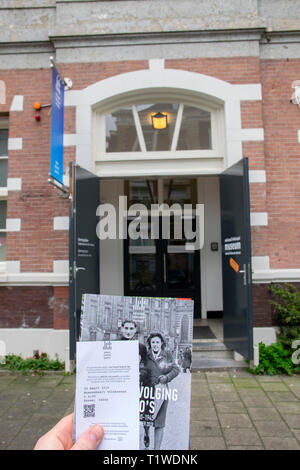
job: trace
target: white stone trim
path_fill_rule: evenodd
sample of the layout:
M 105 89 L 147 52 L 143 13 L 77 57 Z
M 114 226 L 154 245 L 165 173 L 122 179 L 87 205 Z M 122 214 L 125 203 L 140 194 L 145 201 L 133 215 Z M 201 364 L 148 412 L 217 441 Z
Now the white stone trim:
M 155 71 L 159 71 L 165 68 L 165 60 L 163 59 L 150 59 L 149 62 L 149 69 Z
M 34 350 L 39 350 L 40 353 L 45 352 L 51 359 L 55 359 L 56 353 L 61 361 L 65 361 L 68 353 L 69 341 L 69 330 L 56 330 L 48 328 L 26 328 L 26 315 L 23 321 L 24 327 L 16 328 L 0 328 L 0 338 L 5 344 L 6 354 L 13 354 L 20 355 L 24 358 L 32 357 Z
M 7 261 L 4 265 L 4 271 L 0 271 L 0 286 L 8 286 L 12 285 L 17 286 L 69 286 L 69 277 L 67 273 L 63 274 L 52 273 L 36 272 L 8 272 L 8 269 L 18 269 L 17 264 L 15 268 L 12 265 L 7 267 L 7 263 L 12 263 Z
M 300 130 L 298 130 L 298 141 L 300 144 Z
M 69 228 L 69 217 L 66 217 L 60 216 L 58 217 L 54 217 L 53 222 L 53 229 L 56 230 L 68 230 Z
M 23 95 L 15 95 L 12 102 L 10 109 L 10 111 L 16 111 L 21 112 L 23 111 L 24 97 Z
M 8 150 L 22 150 L 22 145 L 23 143 L 22 138 L 8 138 Z
M 90 140 L 90 138 L 89 134 L 64 134 L 63 139 L 63 143 L 64 147 L 70 146 L 74 146 L 85 145 L 89 144 Z
M 267 226 L 268 224 L 268 214 L 265 212 L 251 212 L 250 215 L 250 222 L 251 226 Z
M 269 256 L 253 256 L 252 259 L 252 268 L 254 272 L 262 270 L 269 270 L 270 263 L 269 258 Z
M 22 188 L 22 178 L 7 178 L 7 187 L 8 191 L 20 191 Z
M 21 231 L 21 219 L 19 218 L 7 218 L 6 221 L 6 231 L 9 232 L 17 232 Z
M 255 270 L 252 274 L 252 279 L 254 284 L 266 283 L 277 282 L 277 283 L 282 282 L 300 282 L 300 269 L 262 269 L 260 270 Z
M 54 260 L 53 263 L 53 272 L 57 274 L 68 274 L 69 272 L 69 260 Z
M 264 139 L 264 132 L 263 128 L 248 128 L 246 129 L 230 129 L 228 133 L 228 138 L 229 136 L 230 140 L 237 141 L 263 141 Z
M 253 330 L 253 344 L 254 346 L 258 346 L 260 342 L 262 342 L 267 346 L 272 345 L 270 344 L 276 343 L 277 339 L 277 328 L 275 327 L 254 327 Z
M 21 269 L 21 262 L 18 260 L 14 261 L 6 261 L 6 271 L 8 274 L 13 273 L 20 273 Z
M 153 58 L 150 69 L 121 74 L 95 83 L 82 90 L 70 90 L 65 96 L 65 106 L 76 106 L 76 135 L 65 137 L 65 145 L 76 145 L 76 162 L 88 170 L 95 171 L 94 154 L 95 150 L 91 145 L 91 136 L 95 134 L 96 130 L 92 128 L 91 119 L 92 111 L 102 110 L 101 102 L 110 102 L 115 105 L 126 97 L 142 96 L 146 93 L 172 93 L 181 99 L 182 95 L 194 100 L 195 96 L 201 97 L 217 110 L 224 108 L 226 127 L 223 135 L 218 137 L 227 143 L 223 150 L 224 160 L 221 169 L 212 162 L 206 162 L 207 170 L 197 168 L 197 161 L 191 164 L 195 169 L 194 174 L 217 174 L 242 158 L 242 140 L 263 140 L 263 129 L 241 129 L 241 101 L 254 100 L 261 100 L 261 84 L 251 84 L 237 85 L 209 76 L 197 73 L 180 70 L 162 68 L 162 63 Z M 150 174 L 152 164 L 144 165 L 139 161 L 132 166 L 129 162 L 127 171 L 123 163 L 123 172 L 118 174 L 119 164 L 102 166 L 99 171 L 106 176 L 125 176 L 130 172 L 131 176 Z M 165 174 L 164 169 L 159 167 L 161 162 L 157 162 L 153 174 Z M 167 163 L 173 170 L 179 172 L 178 161 Z
M 249 183 L 266 183 L 266 171 L 264 170 L 249 170 Z
M 0 190 L 0 199 L 6 199 L 8 196 L 8 188 L 6 187 L 1 187 Z

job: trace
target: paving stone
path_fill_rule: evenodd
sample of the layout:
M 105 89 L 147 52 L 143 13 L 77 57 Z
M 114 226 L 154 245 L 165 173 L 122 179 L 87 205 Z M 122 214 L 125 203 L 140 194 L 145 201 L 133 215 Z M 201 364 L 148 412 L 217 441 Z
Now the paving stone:
M 274 391 L 283 392 L 288 392 L 289 390 L 288 386 L 283 382 L 263 382 L 260 384 L 264 391 L 270 392 Z
M 198 371 L 200 372 L 196 372 L 192 374 L 192 383 L 198 381 L 205 381 L 205 382 L 207 381 L 206 377 L 206 373 L 204 372 Z
M 241 377 L 239 378 L 232 378 L 233 383 L 236 388 L 238 389 L 242 389 L 247 388 L 245 389 L 252 388 L 259 388 L 260 386 L 260 384 L 254 379 L 251 380 L 251 379 Z
M 300 450 L 300 445 L 296 439 L 294 438 L 287 438 L 269 437 L 265 437 L 264 439 L 263 437 L 263 442 L 266 449 L 267 450 Z
M 240 402 L 240 398 L 238 394 L 234 392 L 212 392 L 213 400 L 216 402 L 221 402 L 219 401 L 226 402 Z
M 21 385 L 19 384 L 25 385 L 29 385 L 38 383 L 41 379 L 41 377 L 36 375 L 21 375 L 17 377 L 14 382 L 14 385 Z
M 229 446 L 254 446 L 258 445 L 259 446 L 262 444 L 258 434 L 255 430 L 247 429 L 223 429 L 226 443 Z
M 193 408 L 191 414 L 191 419 L 192 421 L 211 420 L 218 421 L 217 415 L 215 410 L 213 406 L 208 408 Z
M 296 403 L 294 402 L 290 403 L 286 402 L 276 402 L 275 405 L 278 410 L 281 414 L 287 414 L 291 413 L 300 415 L 300 403 Z
M 213 407 L 213 402 L 210 395 L 206 395 L 208 396 L 196 397 L 192 397 L 191 402 L 191 407 L 194 408 L 201 407 L 199 408 L 209 407 Z
M 26 422 L 27 422 L 28 418 L 20 416 L 19 417 L 18 419 L 5 417 L 1 419 L 0 424 L 0 441 L 5 441 L 12 440 L 13 437 L 18 434 L 18 432 L 22 429 Z
M 232 383 L 231 378 L 228 372 L 206 372 L 206 377 L 208 382 L 211 383 Z
M 266 397 L 266 392 L 264 392 L 261 388 L 257 387 L 258 388 L 247 388 L 239 390 L 239 395 L 242 397 L 254 397 L 252 396 L 259 397 Z
M 274 408 L 254 408 L 248 407 L 247 410 L 251 418 L 256 421 L 281 421 L 281 417 L 277 410 Z
M 257 421 L 255 422 L 254 423 L 256 428 L 261 437 L 293 437 L 292 433 L 291 432 L 287 426 L 283 421 Z
M 291 376 L 293 377 L 287 376 L 288 377 L 284 376 L 282 377 L 282 381 L 288 385 L 289 386 L 296 387 L 300 388 L 300 376 L 296 375 L 298 376 Z
M 219 413 L 218 415 L 220 422 L 221 426 L 224 428 L 230 428 L 234 429 L 243 428 L 253 428 L 252 422 L 247 414 L 235 413 L 237 414 L 223 414 Z
M 267 392 L 268 397 L 274 402 L 290 402 L 288 403 L 294 402 L 298 402 L 299 404 L 299 399 L 291 392 L 285 391 L 287 392 Z
M 237 370 L 233 370 L 229 371 L 229 375 L 233 378 L 242 378 L 255 379 L 255 376 L 254 376 L 250 373 L 243 369 L 238 370 L 237 368 Z
M 229 445 L 228 450 L 240 450 L 238 451 L 245 450 L 249 450 L 247 451 L 254 450 L 252 451 L 264 450 L 264 447 L 262 446 L 230 446 Z
M 215 437 L 222 436 L 222 433 L 220 427 L 218 423 L 214 421 L 192 421 L 191 424 L 190 429 L 190 433 L 191 437 L 208 437 L 212 436 Z
M 300 388 L 294 388 L 290 387 L 290 391 L 296 396 L 299 401 L 300 401 Z
M 0 385 L 3 386 L 13 383 L 16 379 L 16 376 L 10 375 L 5 376 L 1 374 L 0 377 Z
M 26 423 L 22 428 L 16 439 L 18 441 L 22 440 L 26 434 L 31 434 L 32 440 L 31 442 L 35 442 L 43 435 L 51 429 L 58 421 L 57 417 L 53 416 L 45 416 L 37 414 L 33 414 L 32 416 Z
M 58 376 L 59 377 L 44 377 L 38 382 L 37 382 L 36 386 L 40 391 L 40 389 L 49 388 L 53 388 L 57 386 L 58 384 L 62 383 L 62 377 Z
M 299 442 L 300 444 L 300 429 L 292 429 L 292 431 L 294 435 L 297 439 Z
M 246 409 L 242 403 L 237 401 L 235 402 L 219 402 L 215 403 L 216 408 L 218 413 L 245 413 L 246 411 Z
M 282 417 L 289 427 L 293 429 L 300 429 L 300 415 L 298 414 L 282 414 Z
M 280 376 L 275 376 L 277 375 L 271 376 L 266 375 L 262 376 L 256 376 L 256 379 L 260 382 L 281 382 L 282 380 Z
M 190 450 L 226 450 L 226 445 L 224 439 L 220 437 L 194 437 L 196 438 L 191 438 L 190 445 Z
M 273 408 L 273 406 L 272 402 L 265 397 L 257 396 L 247 396 L 242 398 L 243 402 L 246 407 L 266 408 Z
M 209 390 L 210 388 L 211 392 L 218 393 L 216 392 L 227 393 L 227 392 L 231 393 L 235 392 L 235 389 L 233 384 L 228 384 L 230 383 L 225 384 L 221 383 L 211 383 L 209 386 Z

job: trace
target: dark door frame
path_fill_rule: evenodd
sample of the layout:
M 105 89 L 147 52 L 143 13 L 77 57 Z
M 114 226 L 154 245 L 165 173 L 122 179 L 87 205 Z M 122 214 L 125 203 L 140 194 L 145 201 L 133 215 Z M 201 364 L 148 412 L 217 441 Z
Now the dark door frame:
M 156 253 L 156 266 L 155 279 L 157 288 L 155 290 L 147 291 L 147 289 L 130 290 L 129 251 L 129 242 L 128 238 L 124 240 L 124 295 L 137 296 L 165 297 L 186 298 L 192 298 L 194 301 L 194 318 L 201 318 L 201 288 L 200 265 L 200 250 L 196 250 L 193 252 L 194 256 L 194 271 L 195 288 L 193 291 L 186 289 L 173 289 L 167 288 L 167 278 L 168 274 L 167 267 L 163 265 L 165 262 L 164 258 L 168 256 L 167 248 L 168 246 L 168 241 L 161 238 L 161 219 L 160 217 L 160 235 L 159 239 L 155 240 Z

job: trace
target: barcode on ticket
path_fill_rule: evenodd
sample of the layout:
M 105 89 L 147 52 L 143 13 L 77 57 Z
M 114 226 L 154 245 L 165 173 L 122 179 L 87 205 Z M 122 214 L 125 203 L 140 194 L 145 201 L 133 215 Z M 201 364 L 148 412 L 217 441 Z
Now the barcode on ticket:
M 95 416 L 95 404 L 90 404 L 88 405 L 83 405 L 83 414 L 84 418 L 94 418 Z

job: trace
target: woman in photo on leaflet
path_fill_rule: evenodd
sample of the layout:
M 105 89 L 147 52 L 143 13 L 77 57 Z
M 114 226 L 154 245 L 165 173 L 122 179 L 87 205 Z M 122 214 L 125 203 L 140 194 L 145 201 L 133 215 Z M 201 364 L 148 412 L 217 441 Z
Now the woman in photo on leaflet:
M 148 350 L 147 355 L 146 368 L 149 374 L 149 380 L 152 386 L 157 386 L 166 385 L 170 382 L 180 373 L 180 369 L 174 361 L 171 352 L 166 350 L 166 343 L 163 337 L 160 333 L 153 333 L 147 338 Z M 165 427 L 168 403 L 168 399 L 164 399 L 156 415 L 154 422 L 154 449 L 159 450 L 161 446 Z

